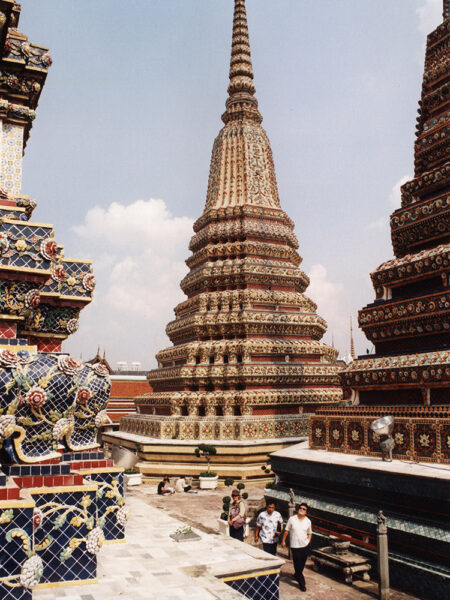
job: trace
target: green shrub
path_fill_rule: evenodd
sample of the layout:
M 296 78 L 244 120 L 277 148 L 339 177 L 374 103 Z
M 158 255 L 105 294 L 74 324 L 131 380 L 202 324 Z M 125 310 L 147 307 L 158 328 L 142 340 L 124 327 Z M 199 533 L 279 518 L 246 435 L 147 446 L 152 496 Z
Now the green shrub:
M 217 475 L 217 473 L 216 472 L 208 471 L 202 471 L 199 476 L 202 477 L 216 477 Z
M 127 469 L 123 472 L 128 475 L 135 474 L 139 474 L 140 472 L 140 470 L 136 468 L 130 468 L 132 469 Z
M 238 490 L 241 490 L 245 488 L 245 484 L 241 482 L 242 483 L 238 483 L 236 487 L 237 487 Z
M 249 493 L 245 492 L 242 494 L 242 497 L 245 501 L 248 497 L 248 494 Z
M 233 485 L 234 483 L 234 479 L 230 477 L 227 477 L 224 481 L 224 485 L 228 487 L 234 486 Z
M 231 497 L 230 496 L 226 496 L 222 498 L 223 503 L 226 504 L 230 504 L 231 500 Z
M 217 450 L 215 446 L 207 444 L 199 444 L 194 451 L 195 455 L 199 458 L 201 457 L 206 459 L 207 463 L 207 471 L 210 472 L 210 457 L 217 454 Z
M 221 519 L 227 521 L 228 517 L 228 514 L 226 512 L 222 512 L 220 517 Z
M 267 483 L 265 487 L 267 488 L 265 489 L 272 489 L 273 487 L 273 482 L 268 482 L 270 483 Z

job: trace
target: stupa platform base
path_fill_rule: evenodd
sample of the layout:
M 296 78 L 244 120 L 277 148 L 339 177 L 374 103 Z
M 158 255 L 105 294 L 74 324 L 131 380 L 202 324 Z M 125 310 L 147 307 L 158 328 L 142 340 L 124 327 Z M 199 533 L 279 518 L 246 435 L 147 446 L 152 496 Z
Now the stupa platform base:
M 392 586 L 426 599 L 430 598 L 430 590 L 433 590 L 433 600 L 447 599 L 450 582 L 450 539 L 447 516 L 449 512 L 450 465 L 441 464 L 417 463 L 395 459 L 391 462 L 383 462 L 380 458 L 311 449 L 307 442 L 278 451 L 270 457 L 272 468 L 280 477 L 280 485 L 267 493 L 287 514 L 289 502 L 289 489 L 293 489 L 296 502 L 307 501 L 316 539 L 315 547 L 323 546 L 329 534 L 352 541 L 351 549 L 368 557 L 372 563 L 371 575 L 376 579 L 376 528 L 378 511 L 382 510 L 387 518 L 389 547 L 390 577 Z
M 138 453 L 140 458 L 138 466 L 146 481 L 152 482 L 155 478 L 159 480 L 165 475 L 171 477 L 181 475 L 198 477 L 201 472 L 206 470 L 205 460 L 199 459 L 194 454 L 195 448 L 201 443 L 206 443 L 204 439 L 181 440 L 175 439 L 161 439 L 125 432 L 120 431 L 104 434 L 104 444 L 110 448 L 120 445 Z M 207 443 L 215 446 L 217 450 L 217 455 L 212 457 L 210 469 L 218 474 L 220 486 L 227 477 L 245 481 L 256 481 L 260 484 L 273 480 L 273 474 L 269 475 L 261 469 L 269 460 L 269 454 L 300 442 L 306 438 L 299 437 L 240 440 L 222 440 L 208 439 Z

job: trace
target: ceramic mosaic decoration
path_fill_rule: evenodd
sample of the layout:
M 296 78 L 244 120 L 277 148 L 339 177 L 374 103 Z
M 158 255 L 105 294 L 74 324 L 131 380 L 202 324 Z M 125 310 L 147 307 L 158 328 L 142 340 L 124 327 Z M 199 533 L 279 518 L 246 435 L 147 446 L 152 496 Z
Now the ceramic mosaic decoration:
M 62 353 L 62 342 L 77 329 L 80 310 L 91 300 L 95 282 L 90 261 L 65 259 L 62 246 L 55 241 L 52 226 L 30 220 L 37 203 L 21 193 L 22 155 L 31 128 L 40 94 L 52 61 L 46 48 L 31 43 L 17 28 L 21 7 L 12 0 L 0 0 L 0 385 L 0 598 L 7 600 L 30 600 L 32 589 L 37 586 L 58 584 L 63 581 L 84 583 L 96 580 L 97 553 L 103 542 L 123 541 L 128 510 L 124 505 L 122 472 L 98 450 L 97 431 L 105 419 L 105 410 L 111 385 L 108 373 L 101 365 L 86 365 Z

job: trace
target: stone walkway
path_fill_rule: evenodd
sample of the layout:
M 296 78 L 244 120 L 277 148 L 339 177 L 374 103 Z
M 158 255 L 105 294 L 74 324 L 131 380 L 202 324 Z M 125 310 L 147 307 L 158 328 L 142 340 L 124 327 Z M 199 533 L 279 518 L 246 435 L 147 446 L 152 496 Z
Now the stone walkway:
M 98 584 L 38 589 L 33 592 L 33 600 L 110 600 L 114 598 L 121 600 L 150 600 L 160 598 L 172 600 L 237 600 L 242 597 L 215 577 L 226 573 L 233 563 L 252 565 L 265 560 L 268 555 L 249 545 L 217 535 L 218 527 L 217 518 L 221 511 L 222 497 L 229 494 L 231 490 L 222 488 L 214 491 L 200 491 L 196 494 L 177 494 L 166 497 L 156 496 L 156 487 L 148 485 L 131 488 L 126 498 L 132 512 L 127 528 L 127 543 L 104 546 L 99 555 Z M 305 570 L 308 592 L 301 593 L 292 577 L 292 563 L 287 560 L 282 569 L 280 592 L 280 600 L 297 600 L 301 597 L 305 600 L 369 600 L 377 598 L 377 586 L 371 582 L 357 582 L 352 586 L 313 571 L 308 564 Z M 168 543 L 167 532 L 176 529 L 180 521 L 195 527 L 202 537 L 201 542 L 190 542 L 188 547 L 174 543 Z M 248 488 L 249 499 L 256 501 L 262 497 L 263 489 Z M 390 600 L 416 600 L 411 596 L 393 591 Z
M 280 600 L 332 600 L 370 600 L 378 598 L 378 586 L 373 582 L 356 581 L 350 586 L 334 578 L 313 571 L 312 562 L 308 561 L 304 572 L 307 584 L 307 593 L 301 593 L 296 582 L 293 578 L 293 563 L 287 559 L 287 551 L 279 547 L 278 556 L 285 559 L 286 563 L 281 569 Z M 198 495 L 188 494 L 175 494 L 171 496 L 162 497 L 155 494 L 155 487 L 145 485 L 135 489 L 132 493 L 144 498 L 146 502 L 170 514 L 188 522 L 207 531 L 217 531 L 217 518 L 221 511 L 222 497 L 230 494 L 230 488 L 219 488 L 213 491 L 199 491 Z M 250 487 L 244 490 L 249 494 L 249 500 L 255 500 L 263 497 L 264 492 L 262 488 Z M 417 598 L 399 591 L 391 590 L 390 600 L 417 600 Z M 252 531 L 246 542 L 253 544 L 254 534 Z

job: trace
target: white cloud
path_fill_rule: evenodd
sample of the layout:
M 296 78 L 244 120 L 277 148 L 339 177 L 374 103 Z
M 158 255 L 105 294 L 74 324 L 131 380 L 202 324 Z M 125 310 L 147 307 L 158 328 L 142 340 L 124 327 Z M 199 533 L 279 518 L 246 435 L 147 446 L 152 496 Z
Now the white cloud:
M 308 275 L 311 282 L 305 294 L 312 299 L 318 306 L 317 313 L 327 321 L 328 326 L 328 330 L 325 336 L 324 341 L 331 344 L 332 338 L 334 338 L 334 346 L 340 350 L 340 354 L 347 354 L 349 343 L 348 339 L 349 333 L 349 315 L 344 306 L 344 285 L 340 283 L 335 283 L 328 280 L 326 268 L 321 264 L 317 264 L 312 266 Z
M 419 19 L 418 28 L 420 32 L 426 35 L 435 29 L 442 21 L 442 10 L 443 4 L 442 0 L 422 0 L 422 4 L 416 9 L 416 13 Z
M 179 287 L 180 282 L 187 270 L 184 260 L 189 256 L 188 246 L 192 231 L 193 220 L 187 217 L 176 217 L 169 212 L 163 200 L 151 199 L 146 201 L 139 200 L 129 205 L 113 203 L 106 209 L 95 207 L 87 212 L 84 223 L 73 228 L 76 234 L 82 238 L 86 254 L 92 258 L 97 282 L 94 301 L 81 314 L 79 332 L 67 341 L 66 349 L 76 355 L 82 351 L 85 359 L 94 354 L 99 343 L 105 349 L 107 357 L 113 367 L 118 360 L 140 361 L 146 369 L 154 364 L 154 353 L 171 344 L 164 333 L 166 324 L 173 319 L 173 308 L 185 297 Z
M 395 210 L 400 208 L 401 202 L 401 186 L 405 184 L 405 183 L 413 178 L 409 175 L 405 175 L 399 179 L 394 185 L 391 190 L 389 197 L 388 196 L 388 201 L 391 207 Z
M 401 204 L 401 186 L 408 181 L 412 179 L 412 176 L 408 175 L 404 175 L 394 184 L 391 190 L 387 199 L 388 210 L 392 211 L 400 208 Z M 377 219 L 373 221 L 367 225 L 367 229 L 380 230 L 389 231 L 389 217 L 387 214 L 383 214 Z

